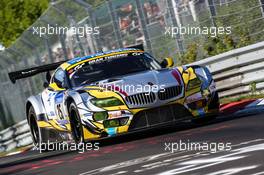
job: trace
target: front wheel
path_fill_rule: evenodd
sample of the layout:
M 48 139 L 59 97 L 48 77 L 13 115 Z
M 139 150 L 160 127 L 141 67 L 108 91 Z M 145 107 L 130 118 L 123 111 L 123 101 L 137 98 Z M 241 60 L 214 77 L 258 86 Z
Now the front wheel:
M 78 143 L 83 143 L 84 141 L 83 130 L 81 120 L 76 104 L 73 101 L 69 106 L 69 115 L 71 128 L 72 136 L 75 142 L 75 143 L 80 144 Z

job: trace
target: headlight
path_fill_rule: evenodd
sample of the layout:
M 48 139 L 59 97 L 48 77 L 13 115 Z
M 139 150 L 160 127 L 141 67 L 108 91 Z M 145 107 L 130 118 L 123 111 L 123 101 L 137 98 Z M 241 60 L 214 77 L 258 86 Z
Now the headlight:
M 104 112 L 96 112 L 93 114 L 93 118 L 95 121 L 99 121 L 107 119 L 108 115 L 107 112 L 103 111 Z
M 103 122 L 104 127 L 107 128 L 117 127 L 126 125 L 129 119 L 129 117 L 123 117 L 121 118 L 106 120 Z
M 98 107 L 109 107 L 123 105 L 123 102 L 122 102 L 118 99 L 114 97 L 109 97 L 111 98 L 96 99 L 97 98 L 93 99 L 90 100 L 92 104 L 93 104 Z

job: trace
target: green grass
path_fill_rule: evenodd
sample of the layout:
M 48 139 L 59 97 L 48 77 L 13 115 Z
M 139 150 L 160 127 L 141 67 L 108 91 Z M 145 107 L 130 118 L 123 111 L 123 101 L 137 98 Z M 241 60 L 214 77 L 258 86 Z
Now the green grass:
M 223 104 L 234 102 L 235 102 L 248 99 L 255 99 L 264 98 L 264 94 L 250 94 L 248 95 L 243 95 L 236 97 L 227 97 L 220 99 L 220 103 Z

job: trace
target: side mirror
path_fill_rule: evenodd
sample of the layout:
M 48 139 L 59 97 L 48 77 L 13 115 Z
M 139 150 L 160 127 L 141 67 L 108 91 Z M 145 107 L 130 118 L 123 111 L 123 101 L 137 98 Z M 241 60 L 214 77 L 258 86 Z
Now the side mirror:
M 55 81 L 56 85 L 61 89 L 65 88 L 63 87 L 63 83 L 59 81 Z
M 49 87 L 49 83 L 46 81 L 44 81 L 43 86 L 44 88 L 48 88 Z
M 174 63 L 173 59 L 169 57 L 164 59 L 163 59 L 161 63 L 161 67 L 164 68 L 166 68 L 173 67 Z

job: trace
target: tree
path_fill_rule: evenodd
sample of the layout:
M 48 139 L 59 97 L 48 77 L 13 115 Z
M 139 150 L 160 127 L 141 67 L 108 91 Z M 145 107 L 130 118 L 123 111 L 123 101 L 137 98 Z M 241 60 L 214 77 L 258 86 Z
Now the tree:
M 4 47 L 9 47 L 23 32 L 24 31 L 35 22 L 48 7 L 49 3 L 49 0 L 11 0 L 13 1 L 7 0 L 1 0 L 0 3 L 0 42 L 2 42 Z
M 199 38 L 202 39 L 198 42 L 192 39 L 186 40 L 187 37 L 185 35 L 184 42 L 186 46 L 191 45 L 189 44 L 199 43 L 198 53 L 203 53 L 197 55 L 198 59 L 202 59 L 209 56 L 213 56 L 233 49 L 242 47 L 262 41 L 263 41 L 264 37 L 263 32 L 264 24 L 260 6 L 260 0 L 237 0 L 228 2 L 222 5 L 217 4 L 215 5 L 216 11 L 216 15 L 214 18 L 217 27 L 231 27 L 231 34 L 227 35 L 218 35 L 215 37 L 211 37 L 209 36 L 204 38 L 200 36 Z M 202 27 L 212 27 L 209 19 L 208 10 L 202 10 L 197 17 L 199 22 L 197 23 Z M 196 24 L 190 24 L 194 26 Z M 189 50 L 187 48 L 187 53 Z
M 236 42 L 235 44 L 236 48 L 242 47 L 251 44 L 261 41 L 264 39 L 262 31 L 264 26 L 263 19 L 260 7 L 260 1 L 256 0 L 239 0 L 228 4 L 229 5 L 225 5 L 217 7 L 217 15 L 216 20 L 217 26 L 231 26 L 232 28 L 231 32 L 232 31 L 231 35 L 232 37 Z M 224 37 L 221 38 L 224 40 Z
M 208 37 L 207 40 L 206 44 L 204 45 L 204 49 L 206 56 L 213 56 L 221 53 L 226 52 L 233 49 L 237 47 L 237 43 L 235 43 L 231 35 L 225 35 L 221 37 Z

